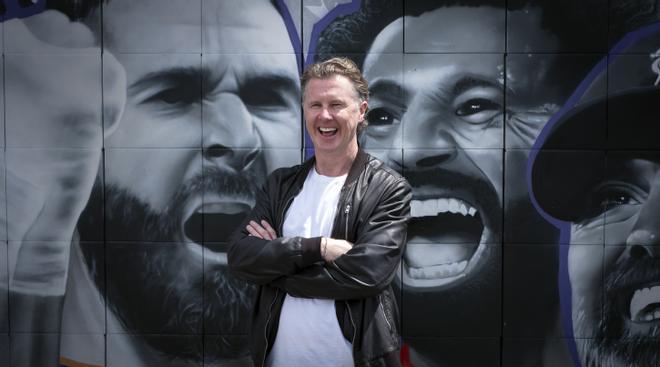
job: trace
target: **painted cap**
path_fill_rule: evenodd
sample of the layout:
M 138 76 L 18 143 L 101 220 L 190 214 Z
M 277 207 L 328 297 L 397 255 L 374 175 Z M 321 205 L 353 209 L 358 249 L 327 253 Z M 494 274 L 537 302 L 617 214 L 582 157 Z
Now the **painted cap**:
M 587 205 L 588 193 L 601 182 L 605 174 L 607 153 L 613 151 L 639 151 L 660 150 L 660 22 L 631 33 L 622 40 L 594 70 L 595 76 L 584 81 L 588 84 L 584 92 L 570 108 L 550 125 L 545 127 L 539 138 L 542 142 L 532 165 L 531 180 L 533 196 L 545 212 L 561 220 L 572 221 L 581 218 Z

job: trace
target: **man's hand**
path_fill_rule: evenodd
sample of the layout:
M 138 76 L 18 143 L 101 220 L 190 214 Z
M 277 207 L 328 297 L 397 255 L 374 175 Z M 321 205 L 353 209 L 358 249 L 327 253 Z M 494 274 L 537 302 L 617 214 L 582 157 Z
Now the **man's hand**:
M 347 252 L 352 248 L 352 244 L 344 240 L 323 237 L 321 241 L 321 253 L 323 257 L 326 262 L 330 262 L 335 261 L 339 257 Z
M 264 220 L 260 220 L 260 224 L 254 221 L 250 221 L 246 228 L 250 235 L 263 239 L 268 240 L 273 240 L 278 237 L 276 232 L 268 222 Z

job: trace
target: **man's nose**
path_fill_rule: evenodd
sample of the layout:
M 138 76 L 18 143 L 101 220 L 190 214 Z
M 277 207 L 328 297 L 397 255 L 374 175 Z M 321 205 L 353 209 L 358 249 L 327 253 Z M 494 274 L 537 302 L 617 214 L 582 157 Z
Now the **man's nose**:
M 329 107 L 325 106 L 320 109 L 318 117 L 322 120 L 332 120 L 333 118 L 331 111 L 330 112 Z
M 237 95 L 230 93 L 220 93 L 214 101 L 203 104 L 203 132 L 202 145 L 204 159 L 214 165 L 239 171 L 249 168 L 257 159 L 260 155 L 261 140 L 253 123 L 252 117 L 243 102 Z
M 648 196 L 646 201 L 643 203 L 636 222 L 632 230 L 626 239 L 626 245 L 630 256 L 634 258 L 640 258 L 648 256 L 653 257 L 660 257 L 660 219 L 658 219 L 658 213 L 660 213 L 660 174 L 656 174 Z

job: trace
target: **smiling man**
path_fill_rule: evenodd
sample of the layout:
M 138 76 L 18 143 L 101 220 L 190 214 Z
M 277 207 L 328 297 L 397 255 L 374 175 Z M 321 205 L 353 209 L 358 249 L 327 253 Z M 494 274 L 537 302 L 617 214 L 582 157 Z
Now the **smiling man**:
M 234 235 L 228 256 L 230 269 L 239 277 L 258 285 L 259 293 L 252 319 L 251 346 L 254 366 L 398 366 L 399 360 L 398 311 L 390 284 L 395 275 L 406 241 L 406 226 L 410 209 L 410 187 L 400 175 L 358 148 L 357 133 L 363 124 L 369 96 L 367 83 L 355 64 L 346 58 L 334 58 L 308 67 L 301 77 L 305 122 L 315 148 L 315 156 L 301 165 L 278 170 L 269 177 L 258 197 L 255 209 L 248 216 L 249 223 Z
M 12 150 L 7 169 L 12 200 L 9 211 L 10 236 L 20 245 L 11 284 L 12 331 L 33 332 L 13 344 L 23 352 L 13 354 L 17 365 L 55 365 L 49 345 L 58 345 L 62 365 L 219 365 L 247 363 L 246 320 L 251 304 L 252 288 L 227 274 L 225 249 L 228 236 L 253 205 L 257 185 L 283 161 L 299 161 L 301 129 L 298 66 L 285 23 L 273 1 L 205 1 L 144 1 L 114 0 L 102 2 L 94 1 L 54 2 L 50 4 L 80 22 L 70 23 L 63 14 L 53 11 L 4 25 L 29 53 L 9 58 L 7 83 L 13 111 L 26 111 L 21 115 L 10 115 L 11 146 L 44 146 L 46 155 L 27 154 L 38 150 Z M 19 306 L 42 301 L 53 301 L 44 314 Z M 38 64 L 44 59 L 73 54 L 68 63 Z M 104 49 L 102 73 L 98 46 L 102 37 Z M 30 216 L 32 208 L 57 208 Z M 104 79 L 103 110 L 100 105 L 102 74 Z M 43 245 L 34 245 L 36 239 L 48 239 Z M 293 151 L 293 159 L 279 156 Z M 32 346 L 40 352 L 26 353 Z M 52 333 L 41 339 L 37 333 Z M 38 191 L 44 182 L 48 190 Z
M 610 52 L 595 78 L 589 79 L 587 88 L 577 103 L 542 133 L 539 153 L 534 158 L 531 174 L 533 193 L 541 208 L 561 223 L 571 245 L 562 260 L 570 281 L 562 284 L 562 301 L 567 307 L 568 335 L 572 335 L 577 348 L 579 362 L 584 367 L 654 366 L 660 363 L 659 333 L 660 327 L 660 220 L 660 146 L 658 139 L 660 114 L 656 105 L 660 98 L 660 24 L 655 23 L 630 34 Z

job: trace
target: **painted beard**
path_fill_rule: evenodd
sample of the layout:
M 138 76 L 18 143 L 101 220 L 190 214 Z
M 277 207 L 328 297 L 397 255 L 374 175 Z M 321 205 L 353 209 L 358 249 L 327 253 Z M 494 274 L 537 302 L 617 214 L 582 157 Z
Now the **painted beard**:
M 630 366 L 660 366 L 660 354 L 658 346 L 660 335 L 659 298 L 656 284 L 660 278 L 660 259 L 648 257 L 642 258 L 630 258 L 614 267 L 604 278 L 604 294 L 602 317 L 595 330 L 593 338 L 581 339 L 576 341 L 584 367 L 599 366 L 611 367 Z M 592 326 L 581 317 L 575 325 L 576 330 L 589 331 Z M 574 310 L 573 312 L 583 312 L 583 310 Z
M 243 338 L 236 338 L 235 334 L 246 334 L 255 287 L 232 277 L 224 264 L 203 260 L 197 251 L 190 251 L 192 246 L 201 247 L 201 243 L 187 243 L 180 240 L 191 237 L 182 233 L 186 220 L 184 210 L 191 197 L 205 193 L 218 193 L 218 195 L 255 198 L 256 186 L 261 180 L 251 174 L 238 175 L 213 168 L 204 170 L 203 174 L 189 180 L 174 196 L 171 203 L 163 213 L 157 213 L 127 190 L 106 184 L 105 197 L 105 228 L 119 229 L 132 239 L 106 243 L 105 252 L 102 246 L 82 246 L 85 261 L 90 272 L 109 306 L 127 331 L 146 334 L 183 335 L 218 334 L 214 346 L 197 342 L 174 346 L 167 338 L 143 338 L 146 343 L 167 358 L 211 362 L 248 356 L 247 341 Z M 97 182 L 88 205 L 79 222 L 79 230 L 82 242 L 103 224 L 96 213 L 102 213 L 103 193 L 102 185 Z M 204 253 L 213 251 L 204 247 Z

